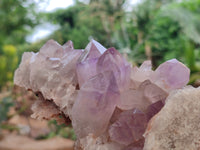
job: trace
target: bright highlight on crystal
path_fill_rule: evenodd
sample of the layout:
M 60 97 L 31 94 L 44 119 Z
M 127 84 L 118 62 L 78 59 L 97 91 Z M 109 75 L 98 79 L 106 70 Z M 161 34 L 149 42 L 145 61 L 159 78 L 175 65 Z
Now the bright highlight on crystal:
M 165 100 L 171 92 L 177 89 L 183 88 L 189 82 L 190 71 L 187 67 L 177 60 L 173 59 L 163 63 L 154 72 L 150 61 L 146 61 L 139 67 L 134 67 L 114 48 L 107 49 L 95 40 L 91 41 L 84 50 L 74 50 L 71 40 L 62 46 L 50 39 L 40 50 L 38 53 L 24 52 L 21 63 L 15 73 L 14 82 L 17 85 L 32 91 L 38 95 L 38 99 L 33 106 L 33 113 L 32 117 L 40 119 L 55 119 L 58 121 L 65 122 L 69 116 L 73 127 L 77 136 L 77 140 L 75 149 L 90 150 L 98 149 L 99 150 L 142 150 L 144 145 L 145 140 L 143 136 L 147 127 L 149 120 L 160 111 L 166 102 Z M 59 116 L 65 116 L 62 118 Z

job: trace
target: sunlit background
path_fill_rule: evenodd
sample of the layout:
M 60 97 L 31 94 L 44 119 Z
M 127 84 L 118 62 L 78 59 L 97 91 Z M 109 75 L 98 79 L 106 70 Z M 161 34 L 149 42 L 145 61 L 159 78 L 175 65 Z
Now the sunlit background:
M 38 142 L 46 142 L 46 146 L 41 149 L 51 149 L 48 143 L 53 140 L 60 144 L 54 145 L 53 149 L 59 149 L 63 146 L 66 149 L 72 149 L 73 141 L 76 138 L 70 125 L 68 126 L 59 125 L 54 121 L 37 121 L 30 118 L 31 113 L 30 109 L 32 102 L 37 98 L 30 93 L 13 85 L 13 75 L 20 62 L 23 52 L 28 51 L 32 51 L 37 52 L 44 43 L 49 39 L 53 39 L 62 44 L 69 40 L 72 40 L 76 49 L 84 49 L 88 42 L 92 39 L 96 40 L 106 47 L 116 47 L 123 55 L 128 57 L 129 61 L 134 65 L 139 65 L 145 60 L 151 60 L 154 68 L 155 68 L 161 63 L 169 59 L 176 58 L 188 66 L 191 70 L 191 76 L 189 84 L 196 86 L 200 86 L 200 0 L 36 0 L 32 1 L 28 0 L 0 0 L 0 149 L 11 149 L 21 150 L 23 144 L 19 144 L 21 140 L 28 147 L 38 149 Z

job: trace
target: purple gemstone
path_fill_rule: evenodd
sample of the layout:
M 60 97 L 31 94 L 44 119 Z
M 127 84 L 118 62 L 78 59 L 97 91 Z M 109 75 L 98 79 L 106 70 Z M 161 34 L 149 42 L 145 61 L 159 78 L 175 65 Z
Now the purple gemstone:
M 82 137 L 86 136 L 90 133 L 92 133 L 96 136 L 98 136 L 105 132 L 108 126 L 109 122 L 110 119 L 115 109 L 116 105 L 118 102 L 119 94 L 118 89 L 115 78 L 112 72 L 108 71 L 110 72 L 107 72 L 101 73 L 97 75 L 89 80 L 83 85 L 78 93 L 78 96 L 72 109 L 72 120 L 73 126 L 78 137 Z
M 143 135 L 147 125 L 147 119 L 145 114 L 139 110 L 137 109 L 132 109 L 134 110 L 125 111 L 120 114 L 118 120 L 110 126 L 109 130 L 109 134 L 111 138 L 111 140 L 116 142 L 127 146 L 142 139 L 143 137 Z
M 155 75 L 153 77 L 154 82 L 161 87 L 167 90 L 172 90 L 180 88 L 184 86 L 188 83 L 190 75 L 190 70 L 183 64 L 175 59 L 171 59 L 171 60 L 165 62 L 158 67 L 155 71 Z

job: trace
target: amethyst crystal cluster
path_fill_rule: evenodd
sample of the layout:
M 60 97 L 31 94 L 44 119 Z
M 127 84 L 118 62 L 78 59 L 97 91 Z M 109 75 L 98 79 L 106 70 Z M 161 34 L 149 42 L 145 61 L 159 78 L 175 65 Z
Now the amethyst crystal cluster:
M 139 67 L 134 67 L 114 48 L 107 49 L 93 39 L 84 50 L 74 50 L 71 40 L 62 46 L 51 39 L 42 47 L 38 53 L 24 52 L 21 63 L 15 74 L 14 80 L 15 84 L 32 91 L 39 96 L 32 108 L 33 112 L 32 117 L 40 119 L 55 119 L 65 123 L 68 117 L 72 121 L 72 125 L 77 136 L 77 140 L 75 145 L 75 149 L 94 150 L 142 150 L 144 145 L 145 140 L 143 136 L 149 121 L 153 116 L 159 112 L 164 105 L 168 96 L 172 91 L 184 87 L 189 81 L 190 70 L 180 62 L 175 59 L 170 60 L 160 65 L 156 70 L 152 70 L 151 61 L 146 61 Z

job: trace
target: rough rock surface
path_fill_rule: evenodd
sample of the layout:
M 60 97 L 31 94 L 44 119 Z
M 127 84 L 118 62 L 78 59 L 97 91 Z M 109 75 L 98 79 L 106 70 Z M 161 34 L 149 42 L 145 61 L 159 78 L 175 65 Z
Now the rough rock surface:
M 200 135 L 200 98 L 200 88 L 186 87 L 186 88 L 176 91 L 170 94 L 166 101 L 167 101 L 165 105 L 160 112 L 153 117 L 150 122 L 147 130 L 145 134 L 145 143 L 144 150 L 196 150 L 200 149 L 200 143 L 199 139 Z

